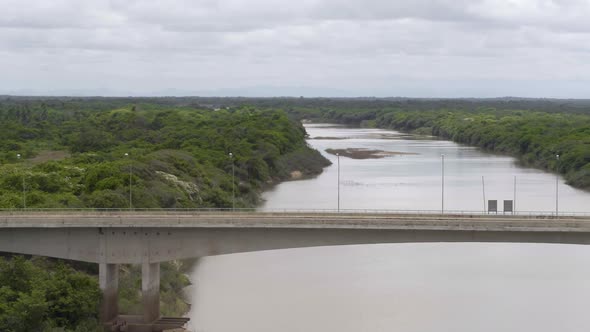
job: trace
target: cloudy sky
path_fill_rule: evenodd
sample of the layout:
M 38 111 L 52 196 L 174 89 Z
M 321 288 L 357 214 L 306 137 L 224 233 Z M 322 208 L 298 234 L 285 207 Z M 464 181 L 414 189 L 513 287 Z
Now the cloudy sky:
M 87 0 L 0 0 L 0 94 L 146 95 L 351 96 L 476 97 L 508 96 L 590 98 L 590 0 L 193 0 Z

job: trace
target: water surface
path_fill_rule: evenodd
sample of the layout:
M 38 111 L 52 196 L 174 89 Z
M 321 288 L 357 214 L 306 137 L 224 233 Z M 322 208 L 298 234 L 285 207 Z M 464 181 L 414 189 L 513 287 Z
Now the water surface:
M 190 276 L 196 286 L 191 290 L 193 306 L 190 314 L 193 330 L 200 332 L 326 332 L 393 331 L 416 332 L 485 332 L 510 331 L 519 332 L 590 331 L 590 316 L 587 312 L 590 302 L 590 249 L 584 246 L 564 245 L 461 243 L 427 243 L 344 246 L 270 251 L 203 258 Z M 307 128 L 311 137 L 338 137 L 347 139 L 310 139 L 309 144 L 322 151 L 328 148 L 365 148 L 417 153 L 380 159 L 358 160 L 340 157 L 341 209 L 441 209 L 441 154 L 445 154 L 445 209 L 483 211 L 482 174 L 485 179 L 485 199 L 514 199 L 514 176 L 516 176 L 516 210 L 521 211 L 543 211 L 549 214 L 555 210 L 555 176 L 535 169 L 519 167 L 513 158 L 485 153 L 478 149 L 444 141 L 406 136 L 396 132 L 372 129 L 353 129 L 313 124 Z M 324 154 L 335 163 L 314 179 L 282 183 L 264 195 L 266 202 L 261 209 L 337 209 L 337 161 L 335 156 Z M 590 194 L 565 185 L 558 177 L 560 211 L 590 212 Z
M 531 211 L 554 212 L 556 207 L 556 176 L 538 169 L 519 167 L 514 158 L 484 152 L 477 148 L 460 145 L 452 142 L 405 135 L 398 132 L 376 129 L 354 129 L 331 125 L 308 125 L 307 130 L 311 138 L 309 144 L 320 151 L 333 162 L 333 166 L 326 168 L 320 176 L 309 180 L 285 182 L 262 195 L 266 202 L 262 208 L 297 209 L 311 208 L 326 209 L 336 209 L 338 205 L 337 157 L 324 151 L 328 148 L 342 149 L 351 148 L 362 148 L 411 153 L 416 155 L 402 155 L 377 159 L 358 160 L 340 156 L 340 209 L 440 210 L 442 205 L 442 171 L 444 154 L 444 210 L 471 211 L 483 212 L 484 208 L 484 194 L 486 200 L 497 200 L 501 211 L 503 200 L 516 200 L 516 211 L 526 212 Z M 590 193 L 567 186 L 561 177 L 557 177 L 559 208 L 561 212 L 590 212 Z M 312 139 L 316 137 L 330 137 L 346 139 Z

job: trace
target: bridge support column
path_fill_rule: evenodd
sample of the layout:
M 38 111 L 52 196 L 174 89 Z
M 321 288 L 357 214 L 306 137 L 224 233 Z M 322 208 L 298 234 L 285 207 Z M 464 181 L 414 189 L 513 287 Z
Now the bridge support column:
M 118 314 L 118 292 L 119 270 L 118 264 L 113 264 L 99 263 L 99 286 L 103 294 L 100 313 L 100 318 L 101 322 L 105 323 L 116 318 Z
M 144 321 L 147 323 L 157 320 L 160 316 L 160 301 L 159 297 L 160 285 L 160 263 L 150 263 L 146 262 L 142 264 L 142 293 L 143 313 Z

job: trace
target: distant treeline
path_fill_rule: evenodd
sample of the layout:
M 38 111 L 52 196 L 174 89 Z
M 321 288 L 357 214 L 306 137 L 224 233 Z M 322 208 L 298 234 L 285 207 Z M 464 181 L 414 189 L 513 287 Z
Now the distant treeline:
M 379 98 L 371 97 L 349 98 L 319 98 L 285 97 L 260 98 L 244 97 L 41 97 L 19 96 L 0 96 L 0 104 L 5 106 L 37 108 L 42 107 L 64 110 L 78 110 L 82 109 L 107 110 L 133 105 L 143 104 L 156 105 L 162 107 L 186 107 L 215 109 L 228 107 L 232 108 L 247 105 L 257 108 L 267 108 L 295 111 L 304 109 L 328 111 L 332 110 L 345 111 L 377 111 L 385 109 L 397 108 L 407 110 L 425 110 L 448 109 L 471 111 L 477 110 L 481 108 L 503 110 L 527 110 L 548 112 L 585 113 L 590 113 L 590 99 L 565 99 L 504 97 L 500 98 L 407 98 L 401 97 Z

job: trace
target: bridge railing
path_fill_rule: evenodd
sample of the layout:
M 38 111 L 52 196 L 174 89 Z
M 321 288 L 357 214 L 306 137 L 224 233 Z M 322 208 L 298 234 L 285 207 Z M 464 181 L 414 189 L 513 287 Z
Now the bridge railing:
M 0 214 L 67 214 L 78 213 L 82 214 L 105 213 L 119 213 L 123 214 L 134 213 L 182 214 L 209 213 L 231 213 L 235 214 L 256 213 L 288 213 L 292 214 L 296 213 L 305 214 L 375 214 L 440 215 L 477 216 L 496 216 L 547 217 L 556 217 L 555 211 L 523 211 L 490 213 L 482 211 L 468 210 L 446 210 L 441 213 L 441 210 L 416 210 L 394 209 L 293 209 L 286 208 L 284 209 L 248 208 L 152 208 L 135 208 L 131 209 L 127 208 L 28 208 L 26 209 L 0 209 Z M 560 211 L 557 217 L 590 217 L 590 212 L 570 211 Z

